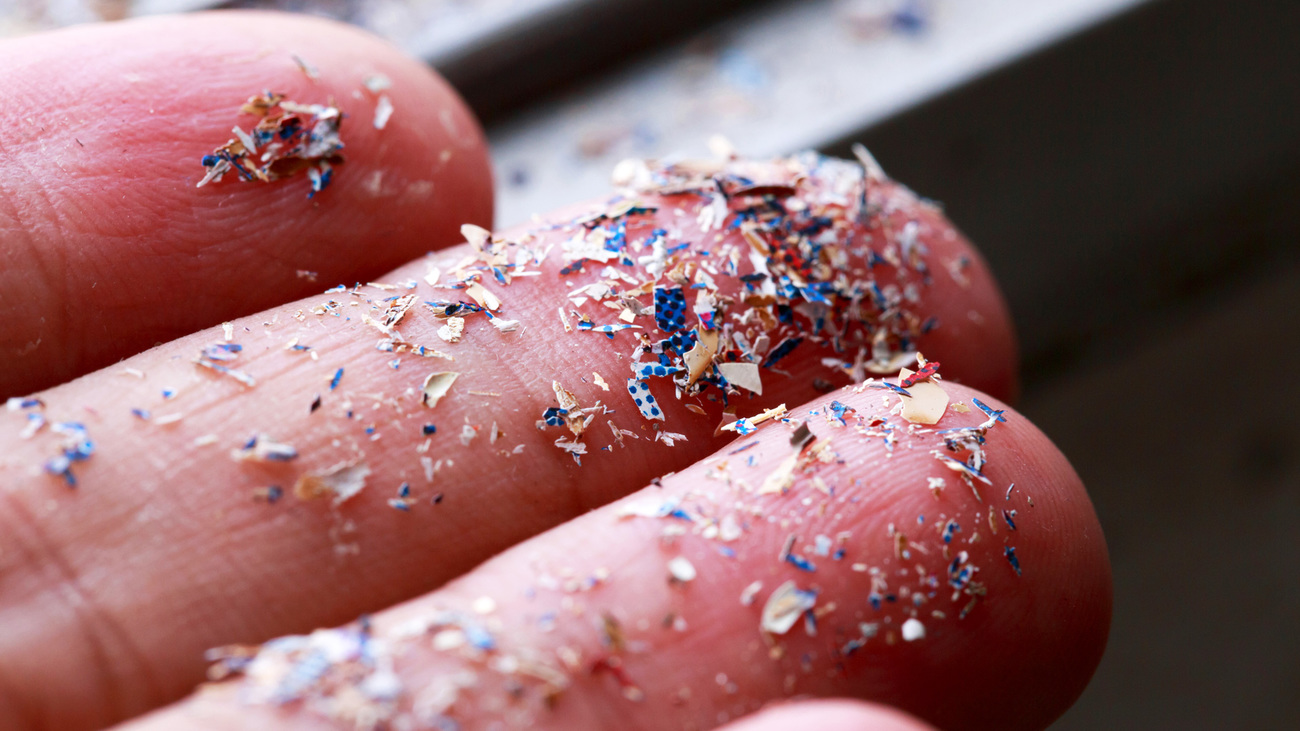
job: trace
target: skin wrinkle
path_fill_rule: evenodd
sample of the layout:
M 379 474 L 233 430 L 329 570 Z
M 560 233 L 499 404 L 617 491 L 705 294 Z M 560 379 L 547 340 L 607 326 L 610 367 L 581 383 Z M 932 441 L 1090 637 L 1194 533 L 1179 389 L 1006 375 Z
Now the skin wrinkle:
M 82 575 L 62 553 L 56 544 L 41 535 L 38 521 L 7 491 L 0 491 L 0 516 L 7 525 L 6 532 L 20 541 L 19 548 L 26 556 L 26 563 L 45 567 L 53 572 L 52 583 L 39 593 L 54 600 L 77 619 L 71 633 L 60 635 L 62 643 L 74 637 L 80 638 L 92 659 L 91 671 L 98 680 L 92 684 L 102 693 L 105 718 L 117 718 L 143 706 L 148 707 L 164 696 L 156 676 L 141 649 L 133 643 L 131 631 L 103 608 L 83 583 Z M 24 705 L 31 720 L 43 716 L 38 706 Z M 0 695 L 21 698 L 21 693 L 4 687 Z M 129 684 L 120 681 L 124 668 L 136 681 Z M 143 704 L 130 695 L 137 695 L 144 690 Z M 34 724 L 33 728 L 45 728 L 44 720 Z M 42 579 L 50 582 L 49 574 L 42 571 Z M 133 694 L 126 688 L 136 688 Z

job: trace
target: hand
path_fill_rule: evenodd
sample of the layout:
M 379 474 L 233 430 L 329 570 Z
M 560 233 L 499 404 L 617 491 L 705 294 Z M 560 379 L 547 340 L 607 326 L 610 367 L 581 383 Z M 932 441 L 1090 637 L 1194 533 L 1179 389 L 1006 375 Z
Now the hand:
M 986 432 L 984 480 L 968 480 L 933 454 L 943 437 L 903 419 L 894 391 L 850 388 L 847 372 L 822 360 L 854 361 L 864 330 L 854 322 L 837 354 L 802 311 L 746 300 L 725 255 L 734 246 L 740 273 L 750 272 L 749 244 L 733 230 L 700 232 L 697 211 L 716 196 L 640 194 L 647 212 L 624 213 L 633 263 L 613 286 L 635 290 L 655 259 L 651 229 L 671 228 L 665 245 L 693 242 L 680 260 L 711 265 L 720 322 L 745 331 L 761 362 L 762 396 L 733 392 L 734 417 L 802 403 L 741 441 L 715 429 L 725 417 L 716 386 L 676 399 L 668 377 L 646 379 L 665 419 L 644 419 L 625 389 L 638 335 L 667 337 L 650 313 L 633 317 L 640 330 L 583 333 L 574 310 L 598 324 L 627 324 L 592 291 L 607 263 L 575 264 L 562 247 L 606 201 L 578 206 L 490 240 L 396 264 L 461 241 L 461 224 L 490 225 L 490 177 L 482 134 L 452 93 L 422 66 L 357 31 L 314 20 L 232 12 L 73 29 L 0 45 L 6 100 L 0 175 L 0 397 L 21 395 L 76 377 L 0 414 L 0 613 L 0 727 L 86 729 L 124 720 L 179 699 L 204 678 L 203 651 L 222 645 L 209 672 L 238 676 L 136 722 L 142 728 L 350 728 L 397 718 L 485 727 L 496 721 L 560 728 L 684 728 L 727 723 L 782 697 L 852 697 L 897 707 L 944 727 L 1043 727 L 1080 694 L 1103 650 L 1110 614 L 1110 575 L 1100 530 L 1079 479 L 1050 441 L 1010 409 Z M 896 354 L 906 333 L 941 369 L 950 404 L 937 428 L 977 427 L 1014 392 L 1014 344 L 1005 309 L 984 264 L 937 212 L 889 181 L 871 181 L 872 240 L 828 248 L 823 279 L 853 286 L 874 275 L 907 316 L 891 321 L 884 346 Z M 196 190 L 200 157 L 228 138 L 241 102 L 264 89 L 344 109 L 345 160 L 330 187 L 309 200 L 301 175 L 264 184 L 227 179 Z M 734 728 L 920 728 L 884 706 L 816 700 L 767 710 Z M 464 311 L 464 334 L 453 344 L 436 334 L 455 323 L 422 302 L 473 302 L 474 292 L 442 288 L 476 271 L 502 303 L 495 315 Z M 313 641 L 340 654 L 323 667 L 286 643 L 267 647 L 253 668 L 235 645 L 333 626 Z M 881 255 L 916 220 L 919 259 L 866 266 L 867 247 Z M 382 131 L 370 123 L 378 98 L 362 81 L 377 72 L 390 78 L 394 115 Z M 775 364 L 774 347 L 796 333 L 807 340 Z M 705 287 L 685 290 L 688 330 Z M 881 325 L 871 292 L 861 289 L 861 311 Z M 507 286 L 481 266 L 497 250 Z M 112 360 L 193 330 L 198 332 L 111 365 Z M 554 246 L 540 264 L 518 252 Z M 314 80 L 293 64 L 292 53 L 316 67 Z M 418 302 L 393 324 L 408 293 Z M 916 301 L 897 298 L 910 281 Z

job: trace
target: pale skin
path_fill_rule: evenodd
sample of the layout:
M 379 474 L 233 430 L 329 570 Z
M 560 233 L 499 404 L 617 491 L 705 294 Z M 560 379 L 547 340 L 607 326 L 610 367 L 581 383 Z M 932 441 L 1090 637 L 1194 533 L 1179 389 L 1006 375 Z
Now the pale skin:
M 615 500 L 630 494 L 725 493 L 714 476 L 734 437 L 715 434 L 716 408 L 703 418 L 669 396 L 662 400 L 669 429 L 688 437 L 671 448 L 644 437 L 617 447 L 603 425 L 580 468 L 535 426 L 558 378 L 584 402 L 616 403 L 629 352 L 598 334 L 565 333 L 553 310 L 566 289 L 553 267 L 500 291 L 524 331 L 500 334 L 482 319 L 467 321 L 465 339 L 451 346 L 434 337 L 440 322 L 411 315 L 402 332 L 456 356 L 448 362 L 375 352 L 379 332 L 353 318 L 311 315 L 334 283 L 418 281 L 428 270 L 426 251 L 461 245 L 460 224 L 492 225 L 487 151 L 477 124 L 439 78 L 385 44 L 334 24 L 272 16 L 228 15 L 77 29 L 0 45 L 6 137 L 0 144 L 0 344 L 5 354 L 0 397 L 38 395 L 51 419 L 85 422 L 98 450 L 79 470 L 76 490 L 39 468 L 60 439 L 47 431 L 23 440 L 21 417 L 0 412 L 0 516 L 0 727 L 88 729 L 124 722 L 146 728 L 331 728 L 332 721 L 308 712 L 238 704 L 229 682 L 182 700 L 204 677 L 203 649 L 344 624 L 370 613 L 379 632 L 432 607 L 464 607 L 491 595 L 507 641 L 534 649 L 569 644 L 591 658 L 603 651 L 589 620 L 539 632 L 536 602 L 521 591 L 544 568 L 610 572 L 599 591 L 581 596 L 589 618 L 611 611 L 654 650 L 627 661 L 645 700 L 629 701 L 608 673 L 581 673 L 556 706 L 529 719 L 556 728 L 790 728 L 926 728 L 1043 727 L 1074 702 L 1100 658 L 1110 620 L 1110 581 L 1104 541 L 1082 485 L 1062 454 L 1014 411 L 990 436 L 990 479 L 1032 486 L 1033 515 L 1016 534 L 1026 574 L 1015 577 L 1001 556 L 1003 533 L 969 546 L 982 562 L 991 600 L 955 631 L 871 651 L 848 672 L 832 673 L 825 643 L 792 630 L 785 659 L 769 659 L 753 608 L 737 600 L 747 584 L 802 578 L 772 561 L 789 530 L 758 524 L 727 559 L 692 537 L 665 543 L 656 520 L 619 520 Z M 228 179 L 196 191 L 199 157 L 227 138 L 240 102 L 267 87 L 306 102 L 333 98 L 351 115 L 343 127 L 347 158 L 331 187 L 309 202 L 302 177 L 260 186 Z M 1015 392 L 1015 339 L 995 284 L 970 246 L 934 212 L 921 209 L 935 256 L 969 256 L 968 285 L 940 276 L 923 306 L 944 323 L 921 346 L 939 362 L 952 400 L 1001 407 Z M 822 479 L 874 486 L 853 504 L 826 501 L 820 532 L 878 536 L 923 514 L 975 515 L 955 486 L 938 498 L 922 486 L 936 463 L 924 448 L 894 456 L 812 421 L 843 458 Z M 745 411 L 783 403 L 804 414 L 837 398 L 863 412 L 883 407 L 879 392 L 818 394 L 821 352 L 794 354 Z M 345 503 L 254 500 L 256 489 L 360 458 L 372 469 L 366 492 Z M 815 577 L 830 628 L 864 600 L 863 574 L 826 560 Z M 197 368 L 192 361 L 205 345 L 223 340 L 222 320 L 245 348 L 235 366 L 258 376 L 255 388 Z M 236 463 L 229 453 L 253 431 L 293 445 L 302 456 L 290 466 Z M 401 669 L 411 685 L 452 674 L 469 662 L 455 655 L 414 652 Z M 744 470 L 768 473 L 783 460 L 788 428 L 769 423 Z M 432 368 L 460 372 L 455 391 L 431 412 L 410 396 Z M 360 84 L 376 71 L 391 78 L 395 115 L 383 131 L 368 125 L 376 101 Z M 447 460 L 429 485 L 416 452 L 432 422 L 439 426 L 429 455 Z M 862 539 L 853 561 L 889 566 L 895 544 Z M 687 555 L 700 576 L 688 584 L 668 584 L 665 563 Z M 402 481 L 414 485 L 419 505 L 404 513 L 386 503 Z M 184 418 L 164 426 L 132 415 L 133 407 Z M 493 720 L 480 704 L 457 719 L 470 728 Z M 802 491 L 769 509 L 807 512 Z M 810 673 L 789 663 L 809 651 L 821 658 Z M 970 425 L 980 415 L 949 413 L 940 425 Z M 320 69 L 314 81 L 293 65 L 293 53 Z M 480 428 L 470 448 L 457 441 L 466 423 Z M 669 611 L 690 625 L 664 630 L 659 620 Z M 294 356 L 283 347 L 294 338 L 314 351 Z M 625 403 L 622 426 L 642 429 Z M 614 389 L 607 395 L 593 386 L 595 371 Z M 792 696 L 806 700 L 746 714 Z M 504 441 L 487 444 L 493 421 Z

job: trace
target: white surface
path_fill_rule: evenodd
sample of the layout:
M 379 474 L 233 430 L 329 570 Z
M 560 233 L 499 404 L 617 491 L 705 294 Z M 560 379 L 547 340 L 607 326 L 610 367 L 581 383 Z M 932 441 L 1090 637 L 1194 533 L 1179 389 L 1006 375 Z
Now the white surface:
M 923 33 L 911 34 L 885 29 L 863 36 L 861 19 L 899 2 L 809 0 L 739 18 L 710 35 L 722 44 L 690 43 L 666 51 L 613 78 L 592 84 L 489 132 L 498 172 L 498 226 L 511 225 L 560 206 L 606 193 L 610 169 L 621 157 L 704 153 L 709 135 L 725 134 L 746 155 L 772 155 L 814 146 L 843 136 L 1126 9 L 1151 0 L 928 0 L 932 15 Z

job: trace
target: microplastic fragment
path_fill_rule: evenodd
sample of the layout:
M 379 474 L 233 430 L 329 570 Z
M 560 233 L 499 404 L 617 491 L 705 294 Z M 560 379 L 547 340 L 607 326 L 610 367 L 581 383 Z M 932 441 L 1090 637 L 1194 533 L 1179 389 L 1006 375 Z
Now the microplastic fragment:
M 500 308 L 501 302 L 499 298 L 478 282 L 475 282 L 465 289 L 466 294 L 481 306 L 486 308 L 494 312 Z
M 344 368 L 340 367 L 335 372 L 329 382 L 329 387 L 331 391 L 335 390 L 338 386 L 344 373 Z
M 995 410 L 983 403 L 978 398 L 972 397 L 972 401 L 991 421 L 1006 422 L 1005 415 L 1005 410 Z
M 762 383 L 758 364 L 752 363 L 721 363 L 716 366 L 724 379 L 732 385 L 749 391 L 758 395 L 762 395 Z
M 900 380 L 899 385 L 904 388 L 909 388 L 918 382 L 929 379 L 937 374 L 938 369 L 941 364 L 937 361 L 924 362 L 916 373 L 901 368 L 900 371 L 908 371 L 906 374 L 900 372 L 899 376 Z M 918 353 L 918 363 L 922 362 L 920 355 Z
M 808 422 L 803 422 L 798 427 L 791 435 L 789 442 L 791 446 L 797 449 L 802 449 L 810 443 L 816 438 L 809 426 Z
M 923 639 L 926 635 L 926 630 L 924 624 L 916 618 L 909 618 L 902 624 L 901 631 L 902 638 L 908 642 Z
M 445 323 L 437 332 L 438 337 L 449 343 L 455 343 L 459 341 L 462 336 L 464 331 L 465 319 L 461 317 L 448 317 Z
M 627 389 L 643 417 L 648 420 L 664 421 L 664 416 L 652 394 L 650 394 L 647 383 L 630 377 L 627 382 Z
M 231 131 L 236 136 L 201 159 L 205 174 L 195 187 L 202 187 L 210 182 L 220 181 L 227 172 L 236 171 L 241 181 L 256 180 L 267 183 L 305 170 L 311 179 L 309 198 L 327 186 L 332 178 L 332 165 L 344 161 L 340 153 L 344 146 L 337 133 L 343 114 L 337 107 L 315 104 L 301 104 L 284 99 L 282 94 L 268 93 L 252 97 L 240 108 L 243 112 L 261 118 L 250 134 L 237 126 Z
M 478 429 L 474 426 L 469 424 L 463 424 L 459 439 L 463 446 L 469 446 L 471 442 L 475 439 L 478 433 Z
M 799 589 L 793 580 L 789 580 L 777 588 L 769 597 L 763 609 L 759 628 L 765 632 L 777 635 L 784 635 L 797 623 L 801 615 L 816 605 L 817 591 Z
M 369 91 L 376 94 L 382 91 L 389 90 L 392 86 L 392 82 L 389 77 L 381 73 L 378 72 L 367 75 L 363 82 L 364 87 Z
M 911 398 L 902 398 L 902 410 L 900 415 L 909 422 L 930 425 L 937 423 L 945 412 L 949 399 L 947 393 L 933 380 L 914 381 L 907 389 Z M 904 367 L 899 374 L 900 382 L 905 381 L 916 374 Z
M 434 408 L 447 393 L 460 374 L 456 372 L 432 372 L 425 380 L 422 386 L 423 404 L 429 408 Z
M 231 451 L 231 458 L 237 461 L 260 462 L 282 462 L 294 460 L 299 456 L 296 449 L 290 445 L 276 442 L 263 434 L 255 434 L 240 447 Z
M 322 472 L 304 474 L 299 477 L 294 487 L 294 495 L 301 500 L 312 500 L 333 495 L 333 505 L 339 505 L 359 493 L 366 485 L 366 477 L 372 472 L 365 462 L 339 464 Z
M 696 344 L 682 356 L 688 370 L 687 387 L 697 382 L 713 364 L 713 360 L 717 353 L 719 335 L 718 331 L 704 330 L 696 328 Z
M 379 96 L 374 113 L 373 124 L 374 128 L 378 130 L 383 130 L 386 126 L 393 112 L 393 106 L 389 97 L 385 94 Z
M 752 428 L 770 419 L 783 417 L 787 412 L 786 404 L 781 404 L 777 406 L 766 410 L 755 416 L 741 419 L 737 421 L 722 427 L 723 431 L 738 431 L 743 434 L 748 432 L 739 430 L 749 427 L 752 432 Z
M 786 562 L 805 572 L 816 572 L 816 566 L 810 561 L 803 557 L 793 553 L 786 553 L 785 558 Z
M 1004 554 L 1010 564 L 1015 571 L 1018 577 L 1021 575 L 1021 567 L 1014 547 L 1007 546 L 1004 550 Z
M 981 471 L 977 470 L 970 466 L 943 453 L 933 450 L 932 453 L 942 463 L 951 470 L 963 475 L 975 478 L 986 484 L 991 485 L 992 483 Z
M 206 357 L 201 356 L 193 362 L 199 366 L 230 377 L 238 381 L 249 388 L 255 387 L 256 383 L 256 379 L 252 376 L 240 370 L 230 368 L 221 363 L 216 362 Z
M 292 59 L 305 76 L 313 81 L 319 79 L 319 70 L 313 65 L 297 54 L 291 54 Z
M 756 494 L 761 495 L 778 493 L 783 494 L 793 486 L 795 480 L 794 473 L 799 461 L 799 453 L 795 452 L 784 459 L 764 480 Z
M 756 580 L 747 585 L 740 595 L 740 603 L 744 606 L 751 606 L 756 596 L 761 590 L 763 585 L 762 581 Z
M 490 323 L 500 332 L 505 333 L 509 333 L 517 331 L 521 325 L 520 321 L 508 319 L 497 316 L 490 316 Z
M 690 561 L 682 556 L 677 556 L 670 560 L 667 565 L 672 580 L 683 583 L 689 582 L 693 580 L 697 577 L 697 573 L 696 569 Z

